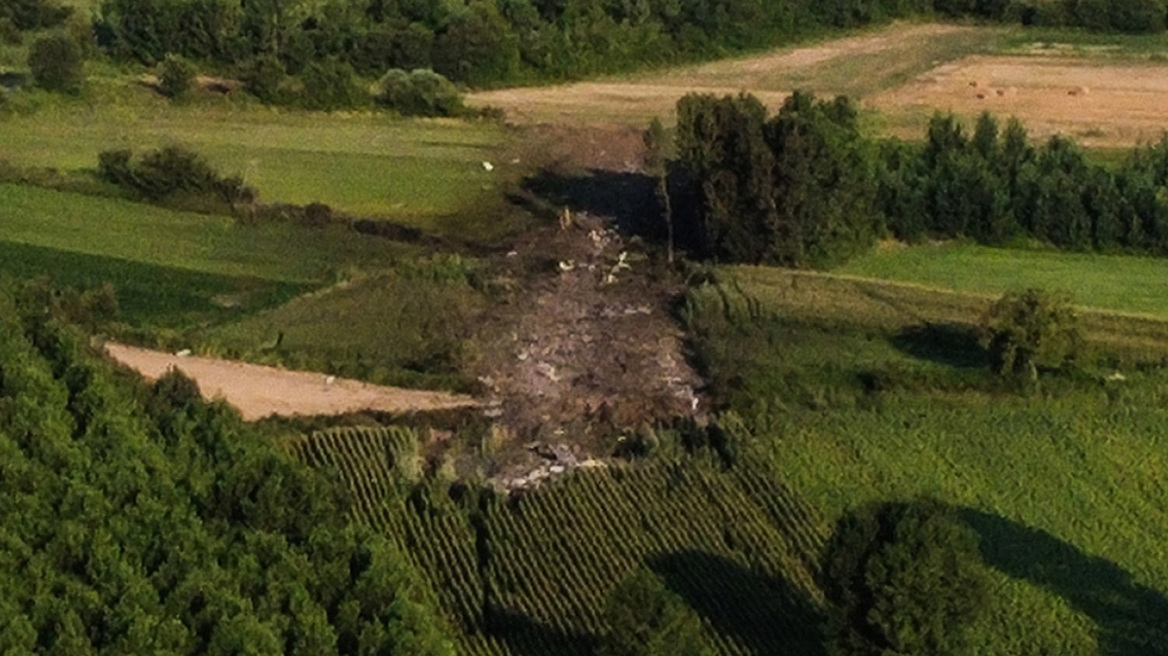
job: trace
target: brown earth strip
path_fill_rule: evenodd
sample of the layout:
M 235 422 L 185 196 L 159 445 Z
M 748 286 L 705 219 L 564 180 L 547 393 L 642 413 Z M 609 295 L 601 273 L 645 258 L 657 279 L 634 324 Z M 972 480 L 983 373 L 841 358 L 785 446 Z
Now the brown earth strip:
M 175 368 L 197 382 L 204 396 L 209 399 L 221 398 L 239 410 L 245 420 L 252 421 L 272 415 L 288 416 L 301 415 L 305 416 L 340 414 L 364 410 L 372 410 L 396 413 L 458 408 L 479 405 L 472 397 L 447 393 L 378 386 L 347 379 L 337 378 L 318 373 L 291 371 L 270 367 L 206 357 L 183 356 L 113 343 L 106 343 L 106 350 L 116 361 L 137 371 L 147 379 L 154 380 Z

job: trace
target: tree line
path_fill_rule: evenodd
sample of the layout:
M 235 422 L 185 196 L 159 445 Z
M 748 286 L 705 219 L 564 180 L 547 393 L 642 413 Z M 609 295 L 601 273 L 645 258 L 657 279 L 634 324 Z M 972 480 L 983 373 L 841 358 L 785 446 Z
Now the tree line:
M 1060 135 L 1034 146 L 1021 123 L 1011 118 L 1002 130 L 993 115 L 983 113 L 970 135 L 952 114 L 935 114 L 922 143 L 870 139 L 859 132 L 854 105 L 845 97 L 819 101 L 807 92 L 795 92 L 770 119 L 761 103 L 752 96 L 689 95 L 677 103 L 676 158 L 666 167 L 672 211 L 667 218 L 679 244 L 697 256 L 725 261 L 800 266 L 830 266 L 866 249 L 884 234 L 903 240 L 966 238 L 994 246 L 1031 240 L 1071 250 L 1168 255 L 1168 138 L 1134 148 L 1124 162 L 1114 169 L 1091 163 L 1073 141 Z
M 935 15 L 1132 32 L 1153 32 L 1165 29 L 1164 0 L 874 0 L 787 1 L 745 0 L 448 0 L 438 2 L 414 0 L 325 0 L 105 0 L 94 24 L 100 45 L 115 58 L 155 65 L 171 53 L 225 68 L 278 67 L 288 74 L 299 75 L 314 63 L 337 62 L 365 77 L 378 77 L 388 69 L 431 69 L 455 82 L 483 86 L 568 78 L 715 56 L 787 42 L 826 30 L 859 26 L 900 17 Z

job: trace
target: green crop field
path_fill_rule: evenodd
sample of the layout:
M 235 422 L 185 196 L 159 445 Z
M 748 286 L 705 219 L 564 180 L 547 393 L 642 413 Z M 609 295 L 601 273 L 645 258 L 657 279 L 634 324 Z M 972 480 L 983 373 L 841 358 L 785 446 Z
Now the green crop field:
M 434 230 L 439 219 L 473 209 L 481 214 L 498 204 L 502 187 L 519 175 L 520 166 L 498 161 L 510 137 L 505 129 L 495 124 L 436 120 L 402 120 L 372 113 L 318 114 L 269 110 L 261 107 L 210 102 L 188 106 L 172 106 L 142 89 L 126 91 L 137 102 L 119 101 L 91 107 L 64 102 L 30 115 L 0 119 L 0 158 L 20 167 L 50 167 L 65 171 L 95 169 L 99 152 L 121 148 L 146 149 L 178 143 L 203 155 L 224 174 L 239 174 L 260 192 L 260 201 L 302 204 L 321 202 L 354 214 L 384 217 Z M 481 164 L 488 160 L 498 167 L 488 173 Z M 474 228 L 474 220 L 465 220 L 462 229 Z
M 837 269 L 838 273 L 915 283 L 931 287 L 986 294 L 999 294 L 1006 291 L 1036 287 L 1066 291 L 1078 305 L 1168 318 L 1168 286 L 1158 283 L 1168 277 L 1168 260 L 1157 258 L 994 248 L 962 243 L 950 243 L 878 250 L 856 259 Z
M 772 459 L 778 476 L 831 520 L 870 503 L 932 497 L 957 507 L 982 539 L 982 551 L 999 580 L 1000 601 L 1010 610 L 979 629 L 987 653 L 1029 653 L 1163 655 L 1168 643 L 1168 490 L 1159 474 L 1168 463 L 1168 412 L 1163 407 L 1168 374 L 1157 357 L 1140 366 L 1122 366 L 1116 379 L 1111 368 L 1087 369 L 1076 377 L 1043 376 L 1029 394 L 1001 384 L 962 326 L 976 320 L 985 298 L 893 284 L 754 268 L 723 269 L 724 286 L 702 288 L 692 296 L 687 314 L 701 360 L 709 371 L 718 395 L 741 416 Z M 1145 319 L 1087 315 L 1087 329 L 1145 335 L 1149 357 L 1168 345 L 1162 324 Z
M 499 496 L 461 497 L 440 486 L 416 488 L 408 500 L 395 493 L 417 452 L 417 437 L 395 428 L 385 429 L 335 429 L 292 440 L 290 450 L 312 467 L 334 470 L 349 487 L 357 519 L 383 530 L 409 553 L 437 592 L 441 608 L 457 630 L 461 654 L 589 654 L 602 626 L 600 617 L 607 593 L 640 565 L 654 569 L 702 616 L 707 640 L 722 654 L 819 653 L 818 609 L 823 600 L 815 582 L 819 554 L 829 529 L 816 512 L 760 465 L 743 463 L 727 470 L 697 459 L 579 472 L 533 494 L 509 502 Z

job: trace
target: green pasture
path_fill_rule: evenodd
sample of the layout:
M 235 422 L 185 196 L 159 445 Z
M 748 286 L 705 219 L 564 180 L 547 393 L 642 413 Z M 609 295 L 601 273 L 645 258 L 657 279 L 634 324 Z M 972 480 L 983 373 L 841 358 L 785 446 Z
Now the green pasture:
M 836 273 L 913 283 L 932 287 L 984 294 L 995 294 L 1032 287 L 1064 291 L 1079 305 L 1168 318 L 1168 260 L 1160 258 L 1033 250 L 991 248 L 967 243 L 947 243 L 876 250 L 837 269 Z
M 436 120 L 403 120 L 372 113 L 315 114 L 272 110 L 253 105 L 209 101 L 185 106 L 168 104 L 147 91 L 128 88 L 125 102 L 101 102 L 92 107 L 82 103 L 60 103 L 27 115 L 16 115 L 0 121 L 0 157 L 19 167 L 49 167 L 69 171 L 95 169 L 99 152 L 121 148 L 142 150 L 176 143 L 201 153 L 225 174 L 239 174 L 260 192 L 260 201 L 302 204 L 322 202 L 349 213 L 390 218 L 426 229 L 448 215 L 487 210 L 500 202 L 502 186 L 519 176 L 519 167 L 499 160 L 499 153 L 509 140 L 505 128 L 494 124 Z M 485 171 L 483 161 L 493 162 L 494 171 Z M 472 230 L 475 221 L 469 219 L 462 227 Z
M 469 285 L 465 274 L 469 265 L 455 257 L 402 263 L 394 272 L 369 277 L 296 298 L 284 305 L 217 328 L 207 335 L 208 346 L 225 354 L 257 362 L 332 373 L 374 382 L 414 387 L 466 388 L 467 382 L 459 372 L 466 356 L 471 320 L 485 308 L 486 299 Z
M 325 230 L 311 230 L 289 225 L 240 226 L 231 218 L 173 211 L 116 199 L 101 198 L 10 184 L 0 184 L 0 205 L 4 220 L 0 222 L 0 240 L 204 273 L 298 283 L 328 282 L 340 273 L 357 268 L 387 267 L 395 257 L 412 252 L 409 248 L 387 240 L 360 235 L 338 225 Z
M 135 328 L 183 328 L 222 323 L 285 302 L 300 293 L 358 272 L 389 268 L 396 260 L 416 253 L 413 247 L 354 233 L 339 225 L 320 230 L 273 224 L 243 226 L 228 218 L 180 212 L 119 200 L 80 195 L 11 184 L 0 185 L 0 274 L 21 279 L 46 277 L 58 284 L 88 290 L 109 281 L 117 292 L 123 320 Z
M 707 286 L 698 291 L 685 310 L 698 354 L 720 400 L 744 419 L 784 480 L 832 519 L 869 504 L 931 496 L 958 508 L 981 537 L 983 553 L 998 582 L 993 615 L 976 628 L 983 653 L 1116 654 L 1120 656 L 1163 656 L 1168 636 L 1168 492 L 1160 474 L 1168 463 L 1168 372 L 1161 366 L 1121 367 L 1122 379 L 1107 380 L 1111 368 L 1070 376 L 1043 375 L 1031 392 L 1004 383 L 993 374 L 971 335 L 959 329 L 986 306 L 984 297 L 855 279 L 744 267 L 721 269 L 722 291 Z M 1139 331 L 1152 321 L 1112 316 L 1117 334 Z M 1105 318 L 1090 315 L 1088 330 L 1105 328 Z
M 199 325 L 222 323 L 252 312 L 284 303 L 311 287 L 301 283 L 275 281 L 243 276 L 218 275 L 111 257 L 86 254 L 0 240 L 0 275 L 16 279 L 46 278 L 56 285 L 80 290 L 95 289 L 108 282 L 114 286 L 119 304 L 119 318 L 131 326 L 176 329 Z

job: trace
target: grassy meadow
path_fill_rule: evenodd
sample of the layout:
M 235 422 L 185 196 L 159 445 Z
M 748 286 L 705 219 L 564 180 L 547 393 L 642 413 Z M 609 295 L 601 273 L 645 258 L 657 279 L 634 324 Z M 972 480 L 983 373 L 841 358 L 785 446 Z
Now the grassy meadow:
M 285 305 L 220 326 L 206 334 L 206 342 L 223 353 L 254 361 L 328 372 L 385 384 L 413 387 L 468 389 L 469 381 L 459 372 L 467 343 L 467 328 L 473 318 L 484 309 L 487 299 L 468 284 L 467 274 L 471 265 L 455 257 L 436 262 L 423 260 L 391 272 L 366 277 L 295 299 Z
M 339 225 L 318 231 L 277 224 L 242 226 L 230 218 L 181 212 L 115 199 L 94 197 L 13 184 L 0 184 L 0 204 L 6 209 L 0 227 L 0 272 L 16 278 L 47 277 L 55 283 L 89 289 L 110 281 L 116 289 L 124 320 L 135 327 L 177 328 L 221 322 L 285 302 L 294 295 L 360 271 L 381 269 L 416 252 L 416 248 L 354 233 Z
M 352 214 L 388 218 L 429 230 L 440 230 L 444 217 L 474 211 L 483 215 L 483 232 L 491 233 L 502 188 L 521 174 L 520 167 L 498 159 L 511 138 L 505 128 L 493 123 L 438 120 L 403 120 L 371 113 L 338 113 L 326 115 L 272 110 L 255 105 L 212 99 L 176 106 L 131 83 L 121 100 L 96 104 L 62 101 L 28 115 L 15 115 L 0 121 L 0 158 L 18 167 L 47 167 L 64 171 L 95 170 L 99 152 L 122 148 L 144 150 L 176 143 L 200 153 L 224 174 L 239 174 L 260 192 L 260 201 L 302 204 L 321 202 Z M 498 167 L 488 173 L 481 164 L 489 160 Z M 462 222 L 466 230 L 477 228 L 474 219 Z
M 968 243 L 947 243 L 877 249 L 836 269 L 835 273 L 918 284 L 929 287 L 981 294 L 999 295 L 1007 291 L 1036 287 L 1067 292 L 1079 306 L 1168 318 L 1168 286 L 1158 283 L 1168 278 L 1168 260 L 1161 258 L 1034 250 L 992 248 Z
M 1168 373 L 1158 361 L 1121 367 L 1122 380 L 1106 380 L 1110 367 L 1090 368 L 1072 377 L 1045 376 L 1027 393 L 998 380 L 963 326 L 975 318 L 985 299 L 917 287 L 743 267 L 722 270 L 723 285 L 699 289 L 686 313 L 700 358 L 723 404 L 741 415 L 782 478 L 830 519 L 872 503 L 931 496 L 956 507 L 980 535 L 983 554 L 999 585 L 993 615 L 977 629 L 985 654 L 1018 653 L 1156 655 L 1167 653 L 1168 565 L 1168 493 L 1159 473 L 1166 464 Z M 1146 331 L 1148 319 L 1110 317 L 1113 330 Z

